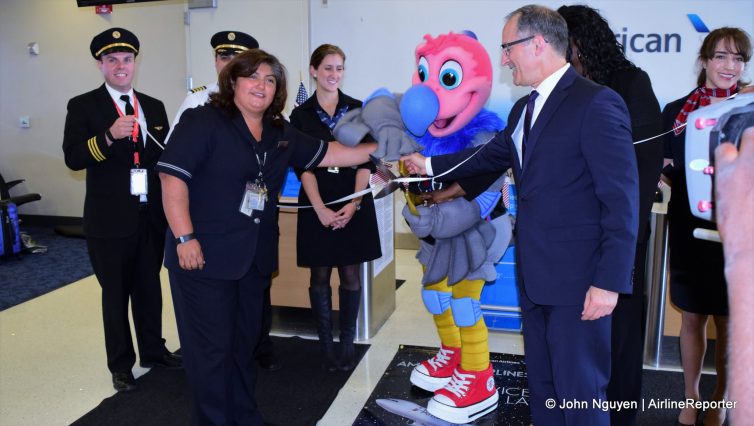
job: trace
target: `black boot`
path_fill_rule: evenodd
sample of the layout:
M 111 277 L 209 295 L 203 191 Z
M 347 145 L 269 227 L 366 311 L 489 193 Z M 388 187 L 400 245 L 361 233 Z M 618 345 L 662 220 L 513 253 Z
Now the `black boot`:
M 337 370 L 337 360 L 335 354 L 332 331 L 332 320 L 331 315 L 332 311 L 331 288 L 328 286 L 321 289 L 309 287 L 310 302 L 316 325 L 319 338 L 321 351 L 323 358 L 323 368 L 331 372 Z
M 356 365 L 354 341 L 356 330 L 356 324 L 360 306 L 361 290 L 347 290 L 341 287 L 339 288 L 340 306 L 339 318 L 340 326 L 340 345 L 341 351 L 339 368 L 344 371 L 352 370 Z

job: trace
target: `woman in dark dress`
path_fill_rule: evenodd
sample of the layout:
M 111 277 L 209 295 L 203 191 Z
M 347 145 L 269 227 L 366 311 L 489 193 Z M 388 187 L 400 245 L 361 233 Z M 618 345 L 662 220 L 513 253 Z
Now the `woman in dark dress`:
M 371 194 L 336 204 L 324 204 L 367 188 L 372 167 L 370 162 L 357 167 L 317 169 L 308 171 L 297 170 L 303 189 L 299 195 L 299 205 L 314 207 L 299 209 L 297 229 L 297 260 L 299 266 L 311 268 L 309 296 L 325 361 L 324 367 L 330 371 L 337 369 L 348 370 L 354 367 L 354 339 L 361 296 L 360 263 L 380 257 L 381 252 L 374 205 Z M 323 44 L 314 51 L 310 60 L 310 73 L 315 80 L 317 88 L 313 96 L 291 113 L 291 124 L 302 132 L 323 140 L 333 140 L 332 129 L 346 112 L 361 107 L 361 102 L 342 93 L 339 89 L 344 73 L 345 53 L 335 45 Z M 332 309 L 330 279 L 333 266 L 337 267 L 340 280 L 339 294 L 340 308 L 340 358 L 336 359 L 333 342 L 331 318 Z
M 705 38 L 700 49 L 698 60 L 701 66 L 697 81 L 698 87 L 686 96 L 667 105 L 663 112 L 664 127 L 676 129 L 665 138 L 666 167 L 662 172 L 672 186 L 672 194 L 668 210 L 669 226 L 671 300 L 682 312 L 680 345 L 685 388 L 685 398 L 700 400 L 699 383 L 704 355 L 706 351 L 706 328 L 709 315 L 713 315 L 717 334 L 715 356 L 717 383 L 710 400 L 723 400 L 727 393 L 726 351 L 728 332 L 728 309 L 727 290 L 724 275 L 722 246 L 718 243 L 694 238 L 692 234 L 695 228 L 709 228 L 715 224 L 694 217 L 690 209 L 686 182 L 684 156 L 685 125 L 689 113 L 701 107 L 722 101 L 739 90 L 745 64 L 751 58 L 751 44 L 747 34 L 738 28 L 719 28 L 709 33 Z M 719 425 L 724 422 L 726 413 L 723 408 L 705 412 L 704 424 Z M 682 424 L 694 424 L 698 413 L 696 408 L 684 408 L 677 421 Z
M 586 6 L 561 6 L 558 11 L 567 23 L 571 41 L 570 64 L 584 76 L 617 92 L 627 105 L 631 120 L 633 139 L 638 141 L 661 134 L 661 121 L 660 108 L 647 73 L 637 67 L 625 57 L 622 47 L 617 41 L 607 22 L 596 10 Z M 612 363 L 611 376 L 607 391 L 608 399 L 618 401 L 638 401 L 641 397 L 641 382 L 643 363 L 643 349 L 645 268 L 650 214 L 663 163 L 663 148 L 662 137 L 634 145 L 639 173 L 639 228 L 634 266 L 632 294 L 621 294 L 612 316 Z M 611 425 L 631 425 L 636 423 L 637 409 L 611 410 Z

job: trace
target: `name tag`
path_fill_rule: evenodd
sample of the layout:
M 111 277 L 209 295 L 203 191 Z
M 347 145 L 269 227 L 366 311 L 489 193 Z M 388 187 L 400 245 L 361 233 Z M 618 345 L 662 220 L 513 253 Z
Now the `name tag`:
M 130 169 L 130 193 L 133 195 L 147 195 L 148 191 L 148 187 L 147 170 L 139 168 L 137 169 Z
M 243 214 L 250 217 L 253 213 L 254 210 L 260 211 L 264 210 L 266 200 L 267 196 L 267 192 L 265 187 L 249 182 L 247 182 L 245 190 L 239 211 Z

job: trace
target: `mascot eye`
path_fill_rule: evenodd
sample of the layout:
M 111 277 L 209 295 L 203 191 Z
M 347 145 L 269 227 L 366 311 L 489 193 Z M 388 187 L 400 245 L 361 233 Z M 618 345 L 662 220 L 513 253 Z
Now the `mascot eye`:
M 457 62 L 451 60 L 444 63 L 440 69 L 439 78 L 440 82 L 442 86 L 449 90 L 453 89 L 457 87 L 461 84 L 463 77 L 463 73 L 461 65 Z
M 424 57 L 420 57 L 418 67 L 418 71 L 417 69 L 418 76 L 421 82 L 425 82 L 427 80 L 428 76 L 429 65 L 427 59 Z

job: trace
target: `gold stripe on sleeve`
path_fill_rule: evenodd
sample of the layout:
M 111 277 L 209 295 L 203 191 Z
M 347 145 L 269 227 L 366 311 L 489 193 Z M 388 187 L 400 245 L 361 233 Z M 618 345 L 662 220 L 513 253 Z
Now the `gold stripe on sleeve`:
M 96 136 L 91 138 L 87 141 L 87 142 L 89 150 L 93 158 L 99 162 L 104 161 L 105 157 L 102 153 L 97 144 L 96 140 Z

